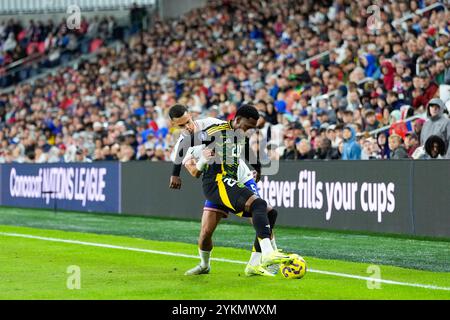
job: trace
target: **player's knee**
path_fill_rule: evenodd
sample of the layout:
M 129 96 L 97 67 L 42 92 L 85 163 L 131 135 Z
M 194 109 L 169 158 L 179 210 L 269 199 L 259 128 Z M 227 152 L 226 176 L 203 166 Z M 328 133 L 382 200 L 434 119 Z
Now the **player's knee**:
M 275 222 L 277 218 L 278 214 L 277 210 L 272 208 L 268 213 L 269 220 Z
M 268 219 L 271 226 L 272 229 L 275 225 L 278 214 L 277 210 L 273 209 L 268 212 Z
M 257 214 L 266 213 L 267 208 L 267 204 L 266 201 L 260 198 L 257 198 L 251 205 L 250 207 L 251 211 L 253 214 Z

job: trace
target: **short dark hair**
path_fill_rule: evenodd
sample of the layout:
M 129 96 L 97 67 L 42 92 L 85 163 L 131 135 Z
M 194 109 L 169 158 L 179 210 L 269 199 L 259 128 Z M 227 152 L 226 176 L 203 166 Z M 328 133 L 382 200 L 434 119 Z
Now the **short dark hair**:
M 169 117 L 170 117 L 172 121 L 173 119 L 182 117 L 188 110 L 186 106 L 180 104 L 176 104 L 172 106 L 169 111 Z
M 344 110 L 343 114 L 344 113 L 346 115 L 352 115 L 355 113 L 351 110 L 348 109 Z
M 366 118 L 370 116 L 375 116 L 376 114 L 374 110 L 368 110 L 365 115 Z
M 253 105 L 249 104 L 244 104 L 246 105 L 241 106 L 236 113 L 236 117 L 245 117 L 243 118 L 258 120 L 260 116 L 258 111 L 257 110 Z
M 264 100 L 259 100 L 258 99 L 257 104 L 264 104 L 262 105 L 267 106 L 267 102 Z

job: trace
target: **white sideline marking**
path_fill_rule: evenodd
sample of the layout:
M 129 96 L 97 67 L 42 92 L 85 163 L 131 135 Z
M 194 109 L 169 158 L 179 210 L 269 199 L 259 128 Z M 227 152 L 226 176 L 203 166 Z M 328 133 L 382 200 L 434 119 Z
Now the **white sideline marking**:
M 25 238 L 48 241 L 74 244 L 97 247 L 123 250 L 155 254 L 188 258 L 198 259 L 198 256 L 186 254 L 160 251 L 148 249 L 144 249 L 106 244 L 81 241 L 46 237 L 37 236 L 26 234 L 10 233 L 0 232 L 0 235 L 4 236 Z M 349 274 L 317 270 L 308 268 L 308 272 L 335 276 L 340 277 L 348 278 L 384 283 L 388 284 L 405 286 L 436 290 L 450 291 L 450 287 L 442 287 L 431 285 L 412 283 L 403 282 L 381 279 L 377 279 Z M 247 262 L 221 258 L 210 258 L 214 261 L 225 262 L 237 264 L 247 264 Z

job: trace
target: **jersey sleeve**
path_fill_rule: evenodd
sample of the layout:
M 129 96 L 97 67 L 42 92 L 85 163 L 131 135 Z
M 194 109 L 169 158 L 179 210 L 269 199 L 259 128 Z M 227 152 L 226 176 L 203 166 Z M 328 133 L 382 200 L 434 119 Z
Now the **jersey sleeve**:
M 207 132 L 203 131 L 199 131 L 192 134 L 183 138 L 180 142 L 175 154 L 174 166 L 181 166 L 183 162 L 184 157 L 188 154 L 188 152 L 192 148 L 196 146 L 200 146 L 204 144 L 207 146 L 212 142 Z
M 215 128 L 224 123 L 224 122 L 217 119 L 211 118 L 214 121 L 202 123 L 202 127 L 206 127 L 202 130 L 194 133 L 190 135 L 180 137 L 175 146 L 172 158 L 174 164 L 172 172 L 172 176 L 179 176 L 183 162 L 184 157 L 188 154 L 188 152 L 192 147 L 204 145 L 207 147 L 211 145 L 214 141 L 214 135 L 210 133 L 211 129 Z M 213 123 L 209 126 L 206 126 L 207 123 Z
M 216 118 L 211 117 L 207 117 L 207 118 L 196 120 L 195 122 L 197 126 L 200 130 L 205 130 L 214 126 L 226 123 L 227 122 Z
M 172 176 L 179 176 L 181 171 L 181 163 L 184 157 L 181 158 L 181 162 L 176 163 L 177 158 L 177 154 L 179 153 L 180 144 L 181 144 L 184 138 L 183 134 L 182 136 L 181 134 L 177 142 L 174 147 L 174 149 L 171 155 L 171 159 L 174 164 L 173 167 L 172 172 Z

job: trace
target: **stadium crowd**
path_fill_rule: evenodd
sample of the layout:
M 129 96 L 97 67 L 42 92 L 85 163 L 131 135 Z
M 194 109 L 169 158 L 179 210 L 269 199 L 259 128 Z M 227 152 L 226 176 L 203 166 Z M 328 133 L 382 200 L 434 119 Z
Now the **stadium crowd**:
M 47 22 L 30 20 L 26 27 L 19 19 L 13 18 L 0 22 L 0 87 L 6 87 L 36 74 L 38 70 L 33 70 L 33 62 L 40 67 L 51 68 L 71 59 L 76 55 L 86 54 L 95 50 L 110 39 L 120 38 L 120 29 L 115 18 L 111 16 L 95 17 L 91 19 L 81 18 L 79 26 L 71 25 L 64 18 L 57 24 L 51 18 Z M 21 72 L 16 75 L 12 72 L 17 66 L 21 66 Z
M 168 161 L 180 131 L 170 125 L 167 114 L 169 107 L 176 103 L 186 104 L 195 118 L 210 116 L 229 121 L 244 102 L 252 102 L 261 114 L 261 128 L 251 143 L 266 141 L 265 147 L 271 159 L 297 160 L 306 159 L 360 159 L 449 158 L 450 122 L 445 104 L 439 98 L 439 84 L 450 84 L 450 53 L 448 49 L 450 14 L 440 8 L 408 20 L 395 27 L 390 23 L 411 11 L 430 5 L 434 1 L 379 1 L 380 20 L 367 11 L 371 1 L 277 1 L 225 0 L 209 2 L 207 7 L 192 11 L 176 20 L 158 21 L 118 46 L 100 48 L 96 59 L 83 61 L 76 66 L 59 68 L 52 74 L 33 83 L 20 83 L 11 92 L 0 94 L 0 162 L 62 162 L 112 160 L 126 161 L 135 160 Z M 328 50 L 329 54 L 305 63 L 304 61 Z M 403 122 L 407 117 L 427 114 L 409 122 Z M 386 126 L 387 130 L 373 131 Z

